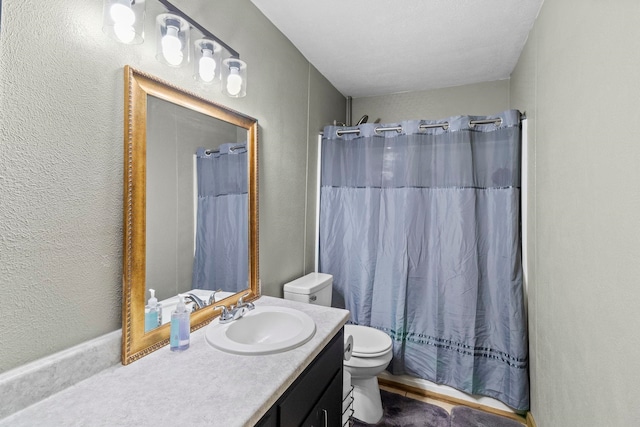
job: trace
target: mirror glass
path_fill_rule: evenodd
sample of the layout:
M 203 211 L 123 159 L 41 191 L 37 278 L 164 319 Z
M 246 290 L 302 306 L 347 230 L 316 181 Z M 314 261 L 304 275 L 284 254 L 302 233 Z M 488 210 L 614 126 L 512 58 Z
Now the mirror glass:
M 123 364 L 128 363 L 166 344 L 169 337 L 168 322 L 180 295 L 184 295 L 190 310 L 192 330 L 203 326 L 219 313 L 215 306 L 234 304 L 240 296 L 246 295 L 245 300 L 255 299 L 258 294 L 257 271 L 257 121 L 249 117 L 198 97 L 127 66 L 125 72 L 125 194 L 124 292 L 123 317 Z
M 196 310 L 248 288 L 248 229 L 247 130 L 241 127 L 160 99 L 154 96 L 147 96 L 147 111 L 146 238 L 146 282 L 147 296 L 151 298 L 151 289 L 160 306 L 159 316 L 149 316 L 149 303 L 146 308 L 145 331 L 168 322 L 177 302 L 177 294 L 186 294 L 189 309 Z

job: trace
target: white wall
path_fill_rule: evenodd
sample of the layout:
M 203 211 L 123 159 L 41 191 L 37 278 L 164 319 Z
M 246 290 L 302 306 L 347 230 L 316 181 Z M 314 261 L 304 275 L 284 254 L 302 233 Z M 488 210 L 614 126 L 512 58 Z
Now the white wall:
M 511 79 L 511 107 L 526 110 L 529 122 L 531 197 L 529 207 L 530 262 L 529 305 L 531 363 L 532 413 L 539 427 L 574 426 L 637 426 L 640 419 L 640 316 L 637 311 L 640 304 L 640 150 L 635 121 L 640 115 L 640 5 L 636 0 L 604 1 L 556 0 L 545 2 Z
M 215 2 L 178 0 L 174 3 L 237 50 L 249 64 L 248 97 L 234 100 L 203 89 L 191 77 L 191 71 L 168 68 L 155 60 L 155 46 L 152 42 L 137 46 L 118 45 L 102 33 L 102 1 L 56 0 L 35 3 L 16 0 L 3 0 L 0 39 L 0 255 L 0 373 L 121 327 L 121 271 L 123 148 L 123 66 L 127 64 L 254 117 L 259 120 L 260 228 L 260 271 L 264 294 L 279 295 L 282 283 L 305 272 L 305 253 L 310 250 L 306 241 L 307 138 L 325 124 L 344 117 L 344 98 L 318 73 L 277 29 L 247 0 L 222 0 Z M 147 0 L 148 7 L 157 1 Z

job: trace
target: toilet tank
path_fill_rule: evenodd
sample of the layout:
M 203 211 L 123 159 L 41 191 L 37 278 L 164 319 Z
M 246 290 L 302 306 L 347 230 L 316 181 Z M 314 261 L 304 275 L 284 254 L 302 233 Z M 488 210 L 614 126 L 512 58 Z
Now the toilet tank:
M 332 291 L 332 282 L 333 278 L 331 274 L 313 272 L 288 283 L 284 284 L 284 298 L 289 300 L 331 307 Z

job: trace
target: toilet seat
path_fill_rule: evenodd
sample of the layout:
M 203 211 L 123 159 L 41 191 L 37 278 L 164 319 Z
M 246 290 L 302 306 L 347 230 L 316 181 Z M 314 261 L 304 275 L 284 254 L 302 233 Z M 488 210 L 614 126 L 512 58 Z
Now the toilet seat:
M 351 335 L 353 338 L 353 349 L 352 356 L 363 358 L 374 358 L 382 356 L 390 352 L 392 345 L 392 341 L 390 337 L 383 332 L 371 327 L 356 325 L 345 325 L 344 330 L 345 336 Z

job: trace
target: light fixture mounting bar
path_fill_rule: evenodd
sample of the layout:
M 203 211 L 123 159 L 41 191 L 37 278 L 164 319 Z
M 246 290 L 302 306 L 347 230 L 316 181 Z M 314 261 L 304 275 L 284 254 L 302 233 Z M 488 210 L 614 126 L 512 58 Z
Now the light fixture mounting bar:
M 239 58 L 240 54 L 229 46 L 223 41 L 210 32 L 196 21 L 183 12 L 167 0 L 157 0 L 162 4 L 168 9 L 168 11 L 181 17 L 190 23 L 194 27 L 198 29 L 206 38 L 209 38 L 215 41 L 225 48 L 231 55 L 232 57 Z

